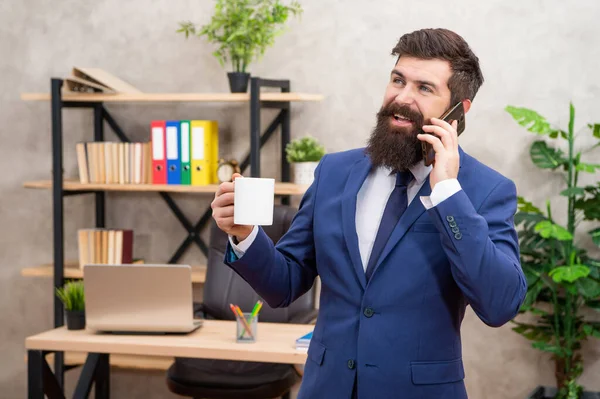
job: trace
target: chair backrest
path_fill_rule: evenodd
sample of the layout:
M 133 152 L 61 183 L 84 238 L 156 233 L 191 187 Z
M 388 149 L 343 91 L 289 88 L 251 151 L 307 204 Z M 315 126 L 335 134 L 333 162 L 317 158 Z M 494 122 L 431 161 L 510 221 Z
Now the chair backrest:
M 228 266 L 223 263 L 224 255 L 228 239 L 227 234 L 220 230 L 213 219 L 211 227 L 206 279 L 204 284 L 203 303 L 206 311 L 215 318 L 225 320 L 233 320 L 234 316 L 229 306 L 230 303 L 239 305 L 242 311 L 251 311 L 259 296 L 250 285 Z M 315 284 L 312 288 L 286 308 L 273 309 L 265 301 L 260 312 L 259 321 L 288 323 L 295 315 L 304 313 L 315 308 Z M 276 244 L 289 228 L 298 209 L 284 205 L 275 205 L 274 209 L 273 224 L 269 226 L 263 226 L 265 233 Z

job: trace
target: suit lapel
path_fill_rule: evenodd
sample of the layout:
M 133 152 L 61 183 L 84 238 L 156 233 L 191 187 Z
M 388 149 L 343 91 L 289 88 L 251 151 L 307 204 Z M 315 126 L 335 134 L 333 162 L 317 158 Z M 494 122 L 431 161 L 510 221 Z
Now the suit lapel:
M 417 219 L 425 212 L 425 208 L 419 197 L 424 196 L 430 196 L 431 194 L 430 175 L 428 175 L 418 193 L 413 199 L 406 210 L 401 217 L 392 233 L 377 262 L 373 271 L 373 276 L 379 266 L 392 250 L 404 236 Z M 459 177 L 462 166 L 462 162 L 464 155 L 463 149 L 459 145 L 459 156 L 460 160 L 459 169 Z
M 430 196 L 431 191 L 428 175 L 422 186 L 401 217 L 393 231 L 380 256 L 373 271 L 373 276 L 376 272 L 378 267 L 407 232 L 414 222 L 425 212 L 425 208 L 422 203 L 419 197 L 422 196 Z
M 371 163 L 369 157 L 365 156 L 354 164 L 351 170 L 346 183 L 342 199 L 342 215 L 343 231 L 347 247 L 358 279 L 364 289 L 366 286 L 366 278 L 360 254 L 357 232 L 356 231 L 356 217 L 357 195 L 371 169 Z

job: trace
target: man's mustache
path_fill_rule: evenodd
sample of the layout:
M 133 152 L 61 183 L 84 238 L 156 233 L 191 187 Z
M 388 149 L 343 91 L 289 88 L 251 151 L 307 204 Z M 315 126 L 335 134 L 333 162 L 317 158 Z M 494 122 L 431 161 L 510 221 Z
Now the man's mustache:
M 416 127 L 423 127 L 423 117 L 421 113 L 412 109 L 406 105 L 401 105 L 396 103 L 392 103 L 382 108 L 379 113 L 380 117 L 393 117 L 397 115 L 404 117 L 415 123 Z

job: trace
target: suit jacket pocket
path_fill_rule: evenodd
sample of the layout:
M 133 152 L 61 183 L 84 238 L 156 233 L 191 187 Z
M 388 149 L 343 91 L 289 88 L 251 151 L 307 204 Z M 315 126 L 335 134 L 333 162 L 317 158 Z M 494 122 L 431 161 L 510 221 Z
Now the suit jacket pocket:
M 411 227 L 410 231 L 413 232 L 434 233 L 438 233 L 439 231 L 437 227 L 432 223 L 416 223 Z
M 462 358 L 458 358 L 458 359 L 447 361 L 424 362 L 418 361 L 411 362 L 411 366 L 412 382 L 417 385 L 428 384 L 439 384 L 459 381 L 464 379 L 464 371 Z
M 313 361 L 319 365 L 321 365 L 323 362 L 326 349 L 320 342 L 316 341 L 313 339 L 310 344 L 309 347 L 307 355 L 308 358 Z

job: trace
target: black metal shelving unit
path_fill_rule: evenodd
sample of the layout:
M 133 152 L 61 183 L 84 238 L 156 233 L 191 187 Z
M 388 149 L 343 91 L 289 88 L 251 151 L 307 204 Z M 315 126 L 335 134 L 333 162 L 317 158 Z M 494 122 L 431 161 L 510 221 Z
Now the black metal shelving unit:
M 53 288 L 62 287 L 64 283 L 64 197 L 73 195 L 90 194 L 95 195 L 95 227 L 100 228 L 105 227 L 106 193 L 102 191 L 63 191 L 63 137 L 62 110 L 66 108 L 88 108 L 94 111 L 94 141 L 103 141 L 105 120 L 121 141 L 126 142 L 130 141 L 126 135 L 105 107 L 103 102 L 88 102 L 64 101 L 61 94 L 63 79 L 51 78 L 52 153 L 52 192 L 53 216 Z M 278 88 L 284 93 L 290 93 L 290 80 L 271 80 L 252 77 L 250 83 L 250 118 L 249 153 L 240 164 L 243 173 L 250 166 L 251 177 L 260 177 L 260 151 L 263 146 L 276 131 L 281 127 L 281 182 L 290 182 L 290 167 L 285 156 L 285 148 L 290 140 L 290 119 L 291 101 L 260 101 L 261 88 Z M 167 192 L 158 192 L 188 233 L 186 238 L 166 263 L 176 263 L 194 242 L 206 256 L 209 248 L 200 236 L 200 232 L 208 223 L 212 216 L 212 210 L 209 206 L 196 223 L 192 224 Z M 89 357 L 83 367 L 82 376 L 85 372 L 85 378 L 81 378 L 75 393 L 89 393 L 92 383 L 96 382 L 96 398 L 108 398 L 109 364 L 109 355 Z M 60 388 L 64 387 L 64 372 L 66 371 L 63 352 L 55 352 L 54 373 L 53 377 L 45 360 L 46 351 L 41 355 L 35 351 L 29 351 L 30 373 L 43 373 L 44 388 L 53 387 Z M 261 135 L 261 109 L 272 108 L 281 110 Z M 54 327 L 64 326 L 63 306 L 53 291 L 54 307 Z M 289 204 L 289 195 L 281 195 L 281 203 Z

